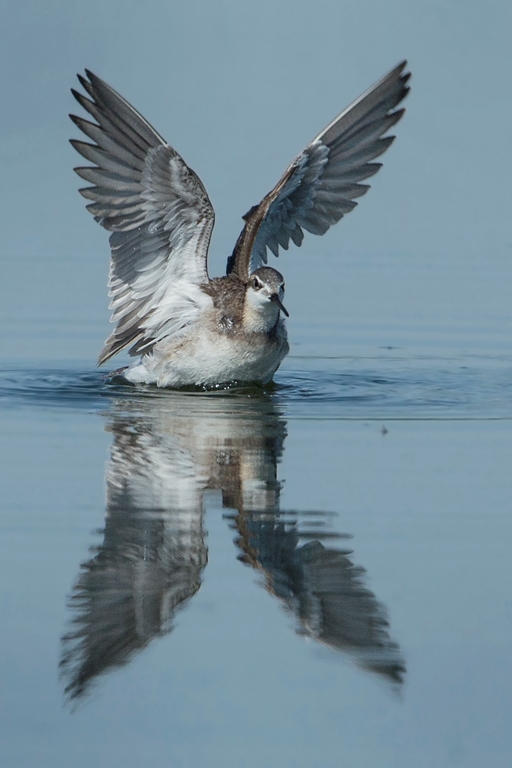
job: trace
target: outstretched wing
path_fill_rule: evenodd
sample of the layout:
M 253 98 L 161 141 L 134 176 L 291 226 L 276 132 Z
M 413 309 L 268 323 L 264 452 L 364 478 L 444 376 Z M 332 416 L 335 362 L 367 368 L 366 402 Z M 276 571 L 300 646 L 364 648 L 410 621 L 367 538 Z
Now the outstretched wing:
M 214 212 L 207 194 L 199 178 L 133 107 L 97 76 L 86 70 L 88 80 L 78 75 L 80 82 L 90 99 L 73 90 L 73 94 L 82 107 L 95 118 L 96 124 L 71 114 L 71 119 L 94 143 L 70 140 L 75 149 L 95 166 L 74 168 L 78 175 L 95 186 L 80 189 L 81 195 L 94 202 L 87 207 L 97 222 L 110 231 L 111 259 L 109 284 L 113 322 L 117 323 L 99 358 L 100 365 L 129 344 L 131 356 L 149 351 L 155 342 L 171 335 L 182 333 L 184 328 L 194 322 L 212 300 L 199 287 L 208 282 L 207 253 L 214 222 Z
M 371 162 L 385 151 L 394 140 L 394 135 L 381 138 L 402 116 L 405 110 L 396 108 L 410 90 L 406 85 L 411 73 L 403 73 L 408 62 L 404 61 L 356 100 L 316 137 L 293 162 L 273 190 L 243 217 L 246 223 L 227 265 L 227 273 L 234 272 L 245 281 L 253 271 L 267 262 L 267 247 L 278 257 L 279 245 L 287 251 L 290 239 L 299 247 L 302 243 L 304 229 L 316 235 L 322 235 L 358 204 L 354 200 L 368 192 L 369 186 L 359 182 L 374 175 L 382 164 Z

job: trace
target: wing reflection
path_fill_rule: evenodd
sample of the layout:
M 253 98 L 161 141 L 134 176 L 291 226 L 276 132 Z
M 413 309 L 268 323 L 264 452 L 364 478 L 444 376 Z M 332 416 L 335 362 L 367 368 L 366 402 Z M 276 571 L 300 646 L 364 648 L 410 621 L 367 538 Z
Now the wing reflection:
M 200 587 L 202 572 L 208 559 L 203 528 L 202 495 L 206 480 L 182 444 L 180 430 L 160 431 L 156 419 L 114 407 L 107 428 L 115 435 L 106 474 L 107 498 L 104 538 L 94 557 L 83 564 L 69 603 L 74 614 L 72 630 L 63 637 L 61 670 L 67 682 L 66 693 L 70 698 L 77 698 L 85 692 L 93 679 L 108 669 L 126 664 L 136 652 L 142 649 L 154 638 L 171 631 L 173 615 Z
M 99 675 L 127 663 L 154 638 L 170 632 L 176 612 L 198 591 L 207 559 L 203 518 L 203 501 L 206 489 L 221 490 L 224 507 L 234 510 L 229 522 L 236 530 L 241 559 L 263 573 L 265 586 L 298 619 L 298 631 L 335 649 L 352 653 L 360 664 L 401 683 L 405 667 L 397 645 L 390 640 L 384 608 L 364 585 L 364 569 L 353 566 L 349 551 L 332 546 L 341 536 L 328 529 L 332 514 L 280 511 L 277 466 L 282 454 L 287 426 L 271 399 L 263 395 L 252 398 L 214 395 L 205 396 L 168 393 L 156 399 L 113 402 L 107 426 L 114 438 L 106 474 L 107 504 L 103 540 L 91 559 L 84 563 L 68 603 L 72 613 L 71 628 L 62 639 L 61 669 L 69 699 L 79 699 Z
M 231 517 L 240 534 L 236 542 L 243 554 L 239 559 L 264 573 L 265 588 L 282 601 L 284 605 L 297 619 L 297 632 L 339 651 L 347 652 L 362 667 L 385 676 L 394 683 L 401 684 L 405 673 L 405 663 L 398 645 L 391 640 L 388 632 L 389 624 L 385 608 L 364 584 L 365 568 L 355 566 L 350 558 L 352 551 L 325 545 L 320 539 L 329 540 L 351 537 L 328 533 L 324 527 L 328 524 L 326 513 L 286 512 L 269 514 L 256 511 L 246 512 Z

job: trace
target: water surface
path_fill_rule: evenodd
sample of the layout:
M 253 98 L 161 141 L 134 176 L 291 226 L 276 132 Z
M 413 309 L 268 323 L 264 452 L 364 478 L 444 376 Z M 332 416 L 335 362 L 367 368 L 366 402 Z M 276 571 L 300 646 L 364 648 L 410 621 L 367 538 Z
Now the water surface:
M 5 365 L 0 373 L 1 455 L 5 479 L 2 500 L 2 673 L 7 694 L 2 715 L 7 737 L 3 747 L 8 765 L 165 765 L 339 765 L 341 761 L 364 766 L 479 765 L 492 752 L 495 765 L 506 765 L 511 743 L 507 724 L 510 621 L 510 533 L 511 364 L 505 355 L 412 355 L 393 349 L 376 351 L 371 357 L 291 356 L 270 387 L 178 392 L 128 386 L 81 365 Z

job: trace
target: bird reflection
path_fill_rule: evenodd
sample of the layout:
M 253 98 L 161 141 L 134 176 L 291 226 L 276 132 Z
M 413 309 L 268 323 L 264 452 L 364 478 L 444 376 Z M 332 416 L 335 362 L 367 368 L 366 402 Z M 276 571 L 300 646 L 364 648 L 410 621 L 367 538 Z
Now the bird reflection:
M 68 699 L 77 700 L 87 692 L 92 682 L 106 671 L 126 664 L 154 638 L 172 631 L 175 614 L 198 592 L 208 558 L 203 521 L 205 491 L 220 490 L 230 526 L 235 528 L 239 559 L 261 572 L 263 585 L 295 617 L 297 631 L 331 648 L 351 655 L 359 665 L 385 676 L 395 684 L 401 684 L 406 667 L 397 644 L 390 639 L 385 609 L 364 583 L 365 569 L 354 566 L 348 549 L 336 546 L 339 539 L 349 538 L 331 531 L 332 513 L 281 511 L 277 467 L 282 455 L 287 426 L 271 397 L 260 393 L 252 397 L 169 393 L 155 398 L 113 401 L 106 428 L 113 433 L 113 443 L 106 473 L 107 499 L 103 541 L 83 565 L 68 602 L 72 615 L 70 629 L 62 638 L 61 670 Z
M 395 684 L 402 684 L 405 671 L 405 664 L 398 645 L 390 640 L 388 630 L 389 624 L 385 608 L 364 584 L 365 568 L 354 566 L 350 556 L 353 551 L 325 546 L 318 538 L 350 538 L 315 529 L 315 522 L 320 526 L 323 513 L 319 513 L 309 528 L 301 530 L 301 526 L 311 513 L 290 512 L 274 515 L 252 512 L 234 516 L 232 520 L 240 534 L 236 542 L 244 554 L 239 559 L 263 572 L 265 588 L 282 601 L 286 608 L 297 618 L 297 632 L 336 650 L 346 652 L 362 667 L 385 676 Z

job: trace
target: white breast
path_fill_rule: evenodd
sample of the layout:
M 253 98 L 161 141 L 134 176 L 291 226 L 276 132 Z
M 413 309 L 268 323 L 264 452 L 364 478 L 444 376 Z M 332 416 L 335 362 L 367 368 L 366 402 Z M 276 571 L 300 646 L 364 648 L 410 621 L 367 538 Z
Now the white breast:
M 264 333 L 242 334 L 219 333 L 217 328 L 194 326 L 193 333 L 179 340 L 169 343 L 164 340 L 155 347 L 153 353 L 143 358 L 141 362 L 132 367 L 123 375 L 132 383 L 155 383 L 158 387 L 210 386 L 234 381 L 268 383 L 271 379 L 289 350 L 284 320 L 279 320 L 275 333 L 270 337 Z

